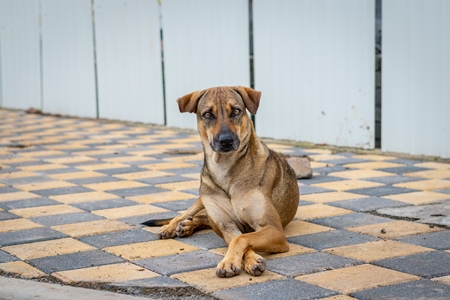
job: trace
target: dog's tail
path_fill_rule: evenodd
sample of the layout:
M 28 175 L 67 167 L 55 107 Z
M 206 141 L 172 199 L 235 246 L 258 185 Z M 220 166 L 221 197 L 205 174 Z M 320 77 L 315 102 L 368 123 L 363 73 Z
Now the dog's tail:
M 149 220 L 145 222 L 141 223 L 142 225 L 149 226 L 160 226 L 169 224 L 169 223 L 172 218 L 167 218 L 169 219 L 161 219 Z

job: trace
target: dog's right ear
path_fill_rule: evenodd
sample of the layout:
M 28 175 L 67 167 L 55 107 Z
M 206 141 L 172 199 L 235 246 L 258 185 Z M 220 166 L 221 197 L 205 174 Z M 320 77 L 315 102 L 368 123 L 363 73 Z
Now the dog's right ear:
M 203 91 L 197 91 L 186 95 L 178 99 L 177 102 L 181 113 L 185 112 L 194 113 L 196 112 L 198 103 L 202 95 L 203 96 L 205 92 L 205 90 L 201 90 Z

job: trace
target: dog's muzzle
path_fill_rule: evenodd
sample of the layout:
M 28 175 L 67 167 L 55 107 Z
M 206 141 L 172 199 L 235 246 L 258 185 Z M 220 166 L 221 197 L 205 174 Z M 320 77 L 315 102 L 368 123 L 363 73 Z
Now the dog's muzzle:
M 215 152 L 224 153 L 237 150 L 240 144 L 240 142 L 238 138 L 235 134 L 230 131 L 225 131 L 227 132 L 220 132 L 215 136 L 214 137 L 212 142 L 211 145 L 212 148 Z

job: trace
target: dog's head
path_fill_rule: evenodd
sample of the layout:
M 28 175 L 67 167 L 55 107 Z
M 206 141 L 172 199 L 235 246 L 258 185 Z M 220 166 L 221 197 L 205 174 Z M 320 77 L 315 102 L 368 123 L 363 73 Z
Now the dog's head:
M 177 100 L 181 112 L 197 113 L 198 127 L 201 137 L 207 139 L 211 147 L 215 152 L 222 153 L 226 153 L 237 150 L 243 137 L 248 133 L 249 129 L 248 125 L 252 126 L 251 121 L 246 111 L 246 109 L 254 115 L 259 107 L 261 92 L 245 87 L 238 86 L 234 87 L 217 87 L 191 93 L 182 97 Z

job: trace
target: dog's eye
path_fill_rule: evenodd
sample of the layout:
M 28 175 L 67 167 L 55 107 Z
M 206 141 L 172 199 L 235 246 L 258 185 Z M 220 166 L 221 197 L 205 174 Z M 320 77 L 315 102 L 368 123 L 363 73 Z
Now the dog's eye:
M 233 118 L 234 117 L 240 115 L 242 111 L 240 109 L 236 108 L 235 108 L 232 113 Z
M 214 117 L 212 113 L 210 112 L 206 112 L 202 114 L 203 118 L 208 119 L 213 119 Z

